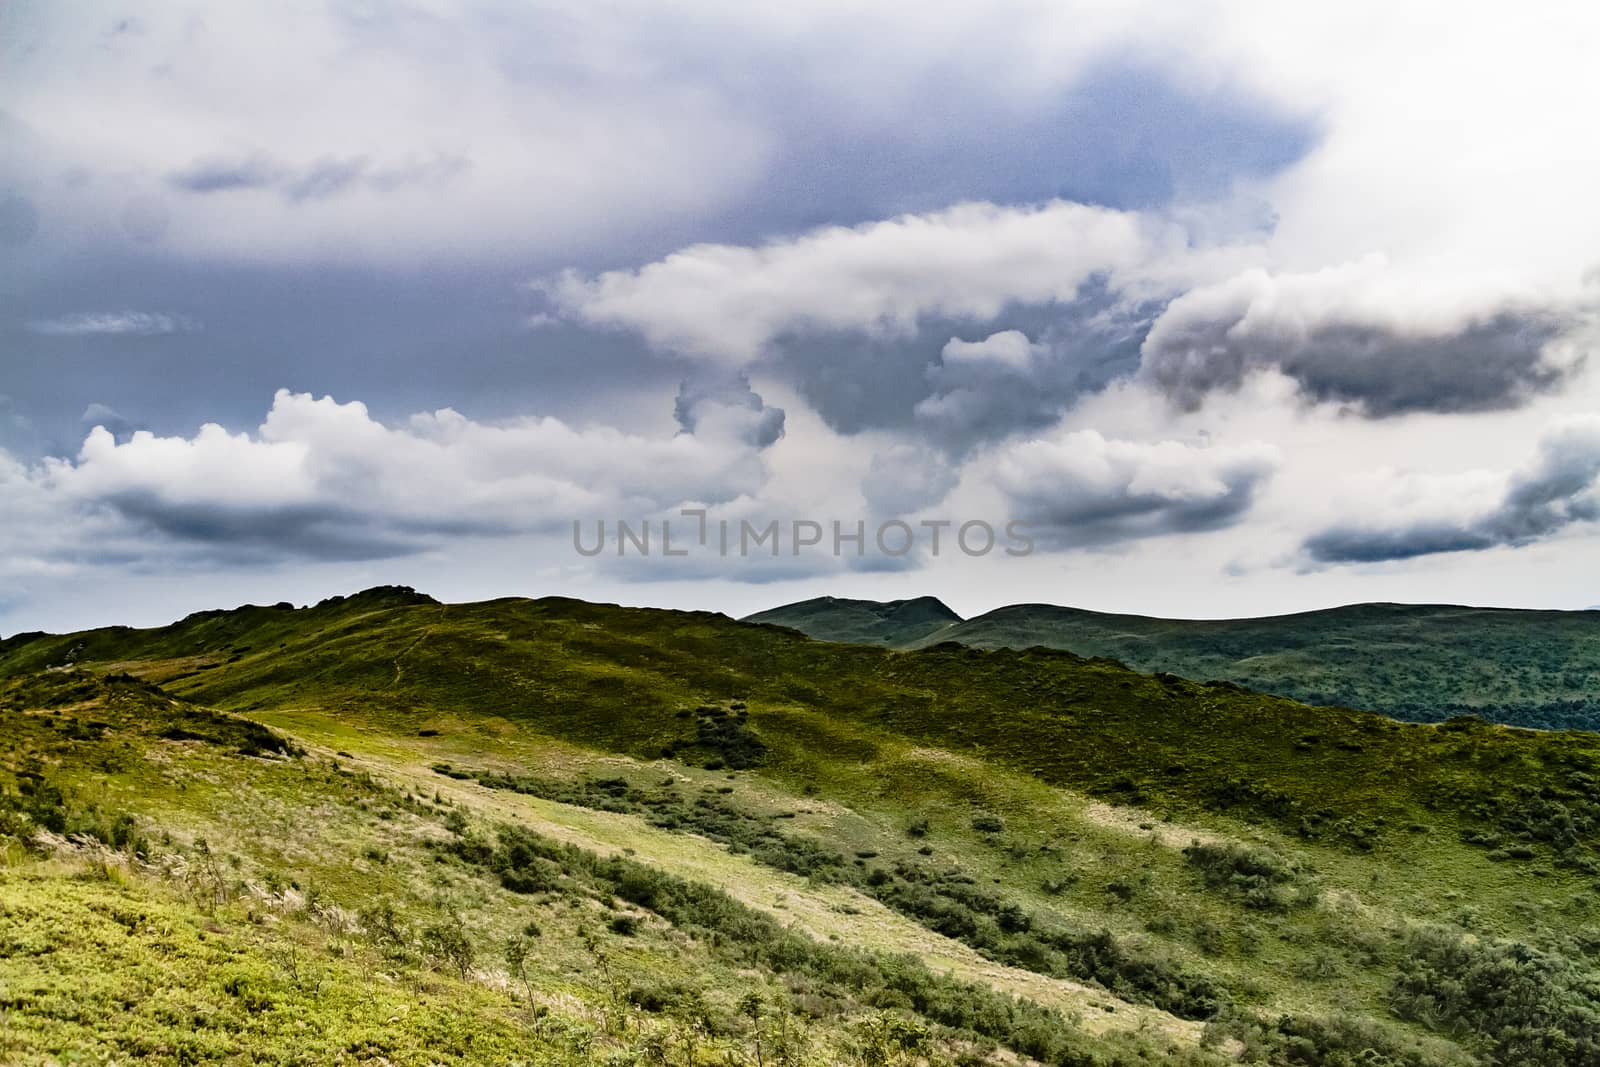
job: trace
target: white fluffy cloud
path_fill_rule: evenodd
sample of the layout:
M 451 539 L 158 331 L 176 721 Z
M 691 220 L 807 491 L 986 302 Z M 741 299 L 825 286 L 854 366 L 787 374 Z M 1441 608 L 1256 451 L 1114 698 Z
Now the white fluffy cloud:
M 954 337 L 944 346 L 941 355 L 946 368 L 968 366 L 983 368 L 1000 368 L 1025 374 L 1032 366 L 1039 348 L 1021 330 L 1007 330 L 994 333 L 980 340 L 970 342 Z
M 497 424 L 478 423 L 448 409 L 414 416 L 403 426 L 389 426 L 373 418 L 363 404 L 281 391 L 257 433 L 234 433 L 210 423 L 191 437 L 164 437 L 140 430 L 120 444 L 106 428 L 95 427 L 74 460 L 51 460 L 31 471 L 8 459 L 3 486 L 15 506 L 39 514 L 97 515 L 102 522 L 119 516 L 129 530 L 151 531 L 180 546 L 202 546 L 220 555 L 300 555 L 313 558 L 378 558 L 420 550 L 440 535 L 500 535 L 568 529 L 573 519 L 647 513 L 682 503 L 726 501 L 759 490 L 767 474 L 760 450 L 771 439 L 754 431 L 763 411 L 758 397 L 700 398 L 694 431 L 653 439 L 606 428 L 577 429 L 555 418 L 525 418 Z M 33 555 L 48 556 L 46 542 L 62 525 L 41 519 L 31 534 L 42 543 Z
M 978 202 L 854 227 L 830 227 L 756 246 L 696 245 L 639 268 L 587 276 L 571 271 L 540 286 L 565 314 L 595 325 L 633 328 L 659 347 L 737 366 L 759 359 L 775 339 L 790 332 L 910 333 L 921 319 L 932 316 L 987 323 L 1011 305 L 1074 301 L 1085 282 L 1102 275 L 1113 288 L 1159 292 L 1209 276 L 1249 254 L 1234 248 L 1195 253 L 1181 227 L 1134 213 L 1054 200 L 1041 205 L 1010 207 Z

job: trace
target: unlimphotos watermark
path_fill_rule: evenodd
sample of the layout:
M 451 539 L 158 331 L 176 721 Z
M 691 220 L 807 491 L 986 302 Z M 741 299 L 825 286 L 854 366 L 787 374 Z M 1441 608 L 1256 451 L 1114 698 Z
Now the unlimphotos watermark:
M 713 554 L 726 558 L 828 553 L 835 557 L 876 554 L 892 558 L 903 557 L 922 547 L 935 558 L 945 551 L 956 551 L 973 558 L 999 552 L 1016 558 L 1033 554 L 1035 540 L 1025 532 L 1030 524 L 1016 519 L 997 524 L 981 519 L 888 519 L 869 525 L 866 519 L 821 521 L 805 518 L 754 520 L 711 519 L 705 509 L 681 510 L 680 517 L 688 521 L 674 528 L 672 519 L 573 521 L 573 546 L 580 556 L 596 557 L 610 550 L 617 556 L 678 557 Z

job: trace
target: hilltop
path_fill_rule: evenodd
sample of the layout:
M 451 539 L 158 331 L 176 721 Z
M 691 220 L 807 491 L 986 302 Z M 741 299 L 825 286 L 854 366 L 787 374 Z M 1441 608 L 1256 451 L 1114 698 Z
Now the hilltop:
M 788 626 L 820 640 L 881 645 L 894 648 L 911 647 L 937 638 L 964 620 L 935 597 L 928 597 L 882 602 L 824 596 L 748 616 L 744 621 Z
M 444 605 L 411 590 L 385 589 L 322 602 L 199 613 L 168 627 L 15 637 L 0 646 L 0 873 L 2 1058 L 299 1063 L 832 1063 L 1271 1064 L 1542 1067 L 1600 1063 L 1600 970 L 1594 962 L 1600 736 L 1510 729 L 1468 719 L 1422 726 L 1042 648 L 986 650 L 945 643 L 911 652 L 826 642 L 709 613 L 628 609 L 559 598 Z
M 1439 721 L 1470 713 L 1501 723 L 1542 728 L 1600 728 L 1600 612 L 1539 611 L 1436 605 L 1362 604 L 1274 617 L 1221 620 L 1183 620 L 1098 612 L 1041 604 L 1008 606 L 925 633 L 886 625 L 873 632 L 855 621 L 883 613 L 890 605 L 823 599 L 763 611 L 748 620 L 788 626 L 821 640 L 860 641 L 906 650 L 948 640 L 986 649 L 1043 647 L 1069 650 L 1085 656 L 1114 658 L 1140 671 L 1165 671 L 1192 678 L 1223 680 L 1313 704 L 1355 707 L 1413 721 Z

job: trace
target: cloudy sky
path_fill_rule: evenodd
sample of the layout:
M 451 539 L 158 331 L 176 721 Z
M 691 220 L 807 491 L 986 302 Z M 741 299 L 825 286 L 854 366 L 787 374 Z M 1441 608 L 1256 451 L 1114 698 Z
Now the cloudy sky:
M 939 596 L 965 614 L 1020 600 L 1198 617 L 1261 614 L 1375 599 L 1575 608 L 1600 603 L 1599 143 L 1589 127 L 1600 90 L 1600 7 L 1572 2 L 1476 15 L 1458 3 L 1089 2 L 903 3 L 536 2 L 14 3 L 0 5 L 0 631 L 166 621 L 202 607 L 318 598 L 381 583 L 411 584 L 449 600 L 548 594 L 743 613 L 807 596 Z M 865 525 L 866 550 L 717 552 L 722 522 Z M 572 525 L 672 520 L 686 556 L 577 552 Z M 1027 522 L 1032 554 L 953 550 L 952 531 L 969 522 Z

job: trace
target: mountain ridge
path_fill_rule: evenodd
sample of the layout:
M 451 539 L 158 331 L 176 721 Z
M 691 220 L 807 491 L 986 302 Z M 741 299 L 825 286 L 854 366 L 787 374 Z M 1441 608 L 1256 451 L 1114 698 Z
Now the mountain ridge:
M 821 599 L 767 610 L 749 619 L 789 626 L 821 640 L 853 640 L 898 649 L 915 649 L 946 640 L 981 648 L 1049 647 L 1116 659 L 1142 671 L 1163 671 L 1191 678 L 1223 680 L 1308 703 L 1344 705 L 1417 721 L 1441 721 L 1458 714 L 1478 714 L 1496 721 L 1539 728 L 1600 727 L 1600 613 L 1437 604 L 1359 603 L 1282 615 L 1219 619 L 1172 619 L 1045 604 L 1009 605 L 932 630 L 895 626 L 893 619 L 857 602 L 832 612 Z M 860 626 L 860 618 L 879 618 L 876 628 Z
M 906 641 L 928 639 L 963 621 L 962 617 L 935 597 L 927 596 L 883 602 L 824 596 L 744 617 L 741 621 L 785 625 L 821 639 L 895 646 Z M 820 627 L 825 629 L 827 636 L 811 631 Z

